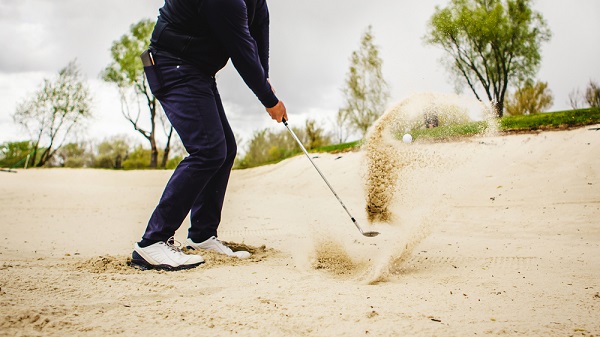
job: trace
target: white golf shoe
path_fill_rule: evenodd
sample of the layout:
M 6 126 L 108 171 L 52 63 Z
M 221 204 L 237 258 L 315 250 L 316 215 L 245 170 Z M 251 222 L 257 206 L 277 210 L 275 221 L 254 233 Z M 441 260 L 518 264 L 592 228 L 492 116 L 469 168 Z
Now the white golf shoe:
M 228 247 L 224 245 L 221 241 L 214 236 L 201 243 L 196 243 L 192 240 L 188 238 L 186 243 L 188 248 L 196 250 L 200 250 L 201 249 L 213 251 L 230 256 L 235 257 L 242 259 L 250 258 L 251 254 L 247 251 L 233 251 Z
M 138 242 L 134 246 L 134 250 L 132 254 L 131 266 L 144 270 L 153 269 L 167 270 L 171 271 L 194 268 L 205 262 L 201 255 L 189 255 L 182 252 L 180 248 L 174 244 L 177 242 L 171 237 L 167 242 L 158 242 L 147 247 L 139 247 Z

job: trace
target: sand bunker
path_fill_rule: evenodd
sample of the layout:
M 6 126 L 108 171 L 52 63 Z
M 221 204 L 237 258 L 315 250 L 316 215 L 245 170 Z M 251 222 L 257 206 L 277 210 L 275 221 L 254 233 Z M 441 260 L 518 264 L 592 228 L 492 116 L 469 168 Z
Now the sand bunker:
M 56 169 L 19 170 L 19 174 L 0 174 L 0 336 L 144 336 L 150 323 L 154 334 L 233 336 L 495 336 L 499 335 L 544 336 L 599 335 L 600 324 L 595 314 L 600 302 L 600 227 L 600 132 L 597 125 L 570 130 L 467 139 L 448 142 L 404 144 L 395 140 L 400 156 L 410 150 L 417 159 L 406 162 L 400 157 L 395 190 L 387 208 L 391 221 L 369 223 L 365 209 L 367 197 L 362 183 L 367 177 L 367 150 L 334 155 L 320 154 L 315 160 L 363 228 L 383 233 L 371 239 L 360 234 L 305 157 L 299 156 L 274 165 L 233 171 L 219 235 L 227 241 L 246 243 L 265 250 L 250 260 L 218 259 L 205 254 L 207 265 L 181 272 L 140 271 L 125 267 L 133 245 L 147 225 L 148 213 L 159 199 L 171 171 L 131 171 Z M 174 234 L 179 242 L 186 239 L 187 225 Z

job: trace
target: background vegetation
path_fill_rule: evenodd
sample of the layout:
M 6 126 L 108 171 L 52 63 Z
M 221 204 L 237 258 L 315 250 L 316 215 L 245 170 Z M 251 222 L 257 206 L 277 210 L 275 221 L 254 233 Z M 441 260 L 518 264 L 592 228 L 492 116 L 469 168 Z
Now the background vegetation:
M 63 146 L 56 159 L 46 164 L 46 167 L 82 167 L 112 169 L 149 169 L 151 151 L 139 145 L 130 148 L 127 137 L 117 136 L 95 145 L 84 143 L 70 143 Z M 506 116 L 499 119 L 499 131 L 504 133 L 521 132 L 534 132 L 538 130 L 555 130 L 600 124 L 600 107 L 516 116 Z M 234 168 L 241 169 L 275 163 L 301 153 L 296 143 L 286 130 L 275 132 L 266 129 L 256 132 L 250 142 L 248 151 L 237 158 Z M 308 120 L 304 128 L 293 128 L 295 133 L 310 152 L 328 152 L 333 153 L 359 150 L 362 144 L 361 140 L 333 145 L 334 136 L 317 127 L 314 121 Z M 484 120 L 476 122 L 458 123 L 432 128 L 421 128 L 410 131 L 414 141 L 446 141 L 479 134 L 488 126 Z M 29 140 L 21 142 L 9 142 L 0 144 L 0 167 L 24 167 L 27 156 L 32 155 L 33 145 Z M 184 149 L 177 149 L 174 156 L 167 163 L 165 168 L 173 170 L 185 155 Z M 402 139 L 402 134 L 397 134 L 397 138 Z
M 600 108 L 588 108 L 586 109 L 573 110 L 545 113 L 537 113 L 528 115 L 512 116 L 506 116 L 498 119 L 499 131 L 503 133 L 526 132 L 534 132 L 538 130 L 558 130 L 596 124 L 600 123 Z M 436 127 L 438 128 L 420 129 L 412 130 L 411 133 L 413 140 L 436 141 L 442 141 L 477 135 L 487 128 L 487 122 L 483 121 L 480 121 Z M 402 133 L 395 136 L 400 140 L 402 137 Z
M 174 130 L 161 109 L 158 101 L 152 93 L 146 79 L 140 58 L 140 54 L 148 48 L 148 44 L 155 24 L 153 20 L 146 19 L 132 25 L 129 32 L 125 34 L 118 40 L 113 42 L 111 49 L 112 62 L 105 68 L 101 75 L 103 80 L 116 86 L 120 96 L 122 114 L 131 125 L 135 131 L 142 135 L 147 141 L 150 148 L 150 168 L 158 168 L 159 149 L 157 143 L 157 133 L 161 128 L 167 138 L 166 144 L 161 153 L 162 159 L 160 163 L 160 168 L 166 168 L 171 147 Z M 158 120 L 160 124 L 160 128 L 156 126 Z
M 429 28 L 425 38 L 425 42 L 443 49 L 447 57 L 445 62 L 458 88 L 467 86 L 478 100 L 485 98 L 494 103 L 499 117 L 503 117 L 505 98 L 510 88 L 524 82 L 533 80 L 541 62 L 541 44 L 550 40 L 551 33 L 541 14 L 532 9 L 532 0 L 451 0 L 446 7 L 437 7 L 429 23 Z
M 125 136 L 114 136 L 99 142 L 81 140 L 86 120 L 91 117 L 89 92 L 74 60 L 58 72 L 57 79 L 45 79 L 39 91 L 18 105 L 13 117 L 14 122 L 29 133 L 28 140 L 0 144 L 0 167 L 80 167 L 118 169 L 174 168 L 186 154 L 156 99 L 148 86 L 139 56 L 147 46 L 155 21 L 147 19 L 131 25 L 126 33 L 111 45 L 111 62 L 100 75 L 102 79 L 114 85 L 119 92 L 124 120 L 132 126 L 132 130 L 145 138 L 147 148 Z M 446 64 L 458 87 L 469 87 L 478 100 L 486 99 L 496 105 L 501 130 L 505 132 L 527 132 L 533 130 L 563 128 L 600 123 L 600 86 L 591 79 L 584 91 L 576 87 L 569 96 L 570 111 L 542 113 L 552 106 L 554 98 L 546 82 L 534 80 L 541 60 L 540 47 L 550 39 L 551 33 L 540 13 L 532 9 L 532 0 L 449 0 L 447 7 L 436 7 L 430 20 L 428 32 L 424 38 L 427 43 L 440 47 L 446 52 Z M 338 111 L 333 131 L 327 131 L 317 120 L 308 119 L 303 126 L 294 130 L 308 150 L 333 152 L 353 150 L 361 146 L 361 140 L 345 143 L 351 133 L 363 137 L 368 129 L 383 113 L 389 97 L 388 88 L 382 72 L 382 60 L 369 25 L 361 37 L 359 47 L 350 55 L 348 72 L 342 88 L 344 102 Z M 268 129 L 256 131 L 241 149 L 235 164 L 235 168 L 245 168 L 277 162 L 301 152 L 285 128 L 276 132 Z M 487 127 L 486 122 L 468 122 L 464 120 L 455 120 L 430 129 L 420 128 L 411 131 L 414 140 L 442 140 L 478 134 Z M 164 132 L 166 142 L 160 146 L 157 142 L 157 135 Z

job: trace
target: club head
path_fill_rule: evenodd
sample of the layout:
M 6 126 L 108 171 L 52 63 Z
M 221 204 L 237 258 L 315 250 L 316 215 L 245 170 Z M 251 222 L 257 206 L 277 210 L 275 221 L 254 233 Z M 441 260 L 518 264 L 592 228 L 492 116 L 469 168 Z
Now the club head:
M 374 231 L 371 231 L 367 232 L 362 232 L 363 235 L 367 237 L 374 237 L 380 234 L 379 232 Z

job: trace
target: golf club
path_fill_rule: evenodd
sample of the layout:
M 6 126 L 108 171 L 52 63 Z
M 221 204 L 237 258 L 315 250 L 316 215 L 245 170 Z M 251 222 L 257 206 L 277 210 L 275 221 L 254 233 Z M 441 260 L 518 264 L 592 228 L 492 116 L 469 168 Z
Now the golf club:
M 365 232 L 358 224 L 354 217 L 352 216 L 347 208 L 330 184 L 321 171 L 316 165 L 303 145 L 296 135 L 291 129 L 288 124 L 285 118 L 283 118 L 282 121 L 292 136 L 298 144 L 304 153 L 318 172 L 337 199 L 341 205 L 350 217 L 352 221 L 359 231 L 363 235 L 367 237 L 373 237 L 378 235 L 381 233 L 374 231 L 369 231 Z

